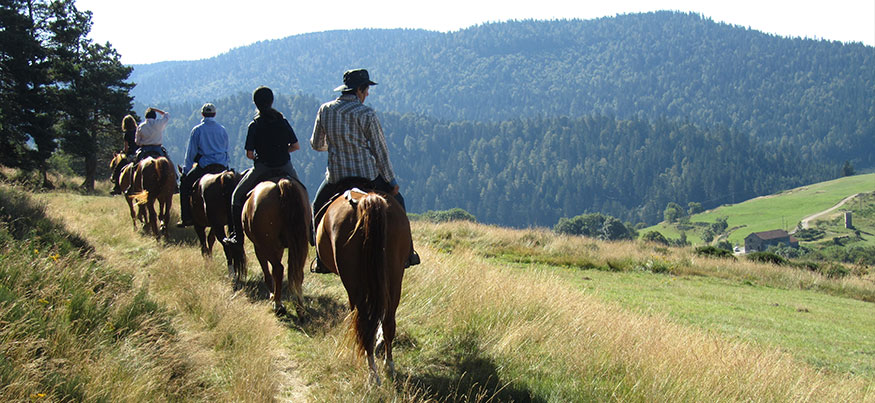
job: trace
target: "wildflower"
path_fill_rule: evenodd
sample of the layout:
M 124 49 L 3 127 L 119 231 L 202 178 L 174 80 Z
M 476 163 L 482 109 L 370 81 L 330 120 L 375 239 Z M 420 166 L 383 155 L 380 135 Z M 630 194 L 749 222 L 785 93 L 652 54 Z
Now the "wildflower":
M 42 298 L 41 298 L 37 301 L 41 304 L 44 304 L 45 305 L 49 303 L 46 299 Z
M 51 256 L 51 258 L 56 262 L 57 262 L 59 257 L 59 254 L 56 253 Z
M 42 399 L 46 397 L 46 394 L 44 393 L 33 393 L 35 394 L 31 394 L 30 397 L 33 400 L 38 400 Z

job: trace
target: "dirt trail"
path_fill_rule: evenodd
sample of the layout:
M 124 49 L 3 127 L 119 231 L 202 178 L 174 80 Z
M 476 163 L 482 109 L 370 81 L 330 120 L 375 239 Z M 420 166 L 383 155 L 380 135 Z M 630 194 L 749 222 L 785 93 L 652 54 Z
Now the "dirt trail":
M 834 206 L 828 209 L 814 214 L 806 217 L 801 220 L 801 225 L 804 230 L 810 227 L 809 223 L 814 220 L 831 213 L 843 205 L 850 200 L 860 195 L 862 193 L 858 193 L 847 197 Z M 794 229 L 792 233 L 795 233 L 795 229 Z

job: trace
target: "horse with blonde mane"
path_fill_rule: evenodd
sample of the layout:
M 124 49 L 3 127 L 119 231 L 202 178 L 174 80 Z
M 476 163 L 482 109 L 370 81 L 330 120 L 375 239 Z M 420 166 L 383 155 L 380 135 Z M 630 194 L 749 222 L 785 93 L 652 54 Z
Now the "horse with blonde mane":
M 350 313 L 350 330 L 354 333 L 359 354 L 366 355 L 372 379 L 380 383 L 374 358 L 374 352 L 379 330 L 382 330 L 385 353 L 385 362 L 390 374 L 394 374 L 394 364 L 392 356 L 392 344 L 396 331 L 396 310 L 400 302 L 401 288 L 405 265 L 411 253 L 412 246 L 410 224 L 404 210 L 395 198 L 379 192 L 363 192 L 354 188 L 338 197 L 328 205 L 316 233 L 316 248 L 321 260 L 328 270 L 339 275 L 348 294 Z
M 145 206 L 148 214 L 146 227 L 160 240 L 161 236 L 168 239 L 167 226 L 169 220 L 172 203 L 172 197 L 176 188 L 176 174 L 170 161 L 165 157 L 152 158 L 148 157 L 138 163 L 134 172 L 131 190 L 137 192 L 130 196 L 138 206 Z M 156 200 L 159 205 L 157 214 L 154 205 Z
M 278 315 L 284 315 L 286 310 L 282 302 L 282 288 L 284 269 L 282 262 L 284 251 L 288 249 L 287 261 L 289 284 L 298 317 L 302 318 L 305 312 L 302 288 L 303 272 L 309 249 L 309 236 L 312 216 L 306 189 L 298 180 L 283 178 L 276 181 L 262 181 L 250 192 L 243 207 L 242 218 L 243 231 L 253 244 L 255 253 L 263 272 L 264 280 L 274 305 L 274 312 Z M 241 244 L 234 248 L 236 259 L 242 259 L 245 255 Z M 238 273 L 237 281 L 241 281 L 245 276 L 245 264 L 242 273 Z
M 127 189 L 131 184 L 135 166 L 133 163 L 128 163 L 124 153 L 117 153 L 110 162 L 110 169 L 114 172 L 119 164 L 125 164 L 118 177 L 118 183 L 113 183 L 113 185 L 117 185 L 120 189 Z M 146 220 L 146 214 L 145 210 L 142 206 L 138 206 L 137 212 L 135 214 L 133 199 L 132 197 L 125 196 L 124 198 L 128 206 L 134 229 L 135 231 L 137 228 L 137 222 L 138 218 L 145 226 Z

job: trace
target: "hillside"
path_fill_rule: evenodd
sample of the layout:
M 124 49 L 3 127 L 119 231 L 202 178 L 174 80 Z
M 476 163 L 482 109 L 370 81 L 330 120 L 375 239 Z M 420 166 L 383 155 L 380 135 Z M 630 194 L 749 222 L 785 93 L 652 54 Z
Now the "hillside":
M 759 197 L 736 204 L 724 205 L 711 210 L 689 216 L 689 223 L 714 223 L 719 218 L 726 218 L 728 226 L 727 232 L 721 238 L 733 244 L 743 245 L 743 239 L 751 233 L 779 229 L 794 231 L 803 219 L 833 207 L 849 196 L 875 192 L 875 174 L 850 176 L 823 182 L 811 184 L 765 196 Z M 678 238 L 681 231 L 686 231 L 687 239 L 694 244 L 703 244 L 701 237 L 701 227 L 663 223 L 644 229 L 642 233 L 653 230 L 671 238 Z M 875 227 L 872 223 L 861 218 L 856 226 L 872 244 Z M 841 210 L 861 209 L 857 207 L 855 201 Z
M 190 230 L 171 229 L 171 244 L 162 245 L 129 229 L 127 209 L 119 198 L 58 192 L 34 196 L 47 204 L 46 214 L 92 245 L 106 270 L 126 273 L 158 303 L 158 311 L 170 317 L 181 341 L 175 354 L 138 357 L 138 366 L 149 366 L 154 360 L 173 359 L 183 363 L 172 376 L 149 378 L 150 382 L 118 376 L 125 372 L 69 372 L 84 398 L 198 400 L 205 398 L 240 401 L 288 400 L 431 401 L 665 400 L 670 401 L 760 400 L 779 401 L 875 401 L 872 391 L 875 370 L 870 359 L 874 293 L 870 273 L 863 271 L 841 279 L 829 279 L 816 273 L 773 266 L 695 256 L 687 249 L 660 248 L 636 243 L 609 243 L 583 238 L 557 236 L 541 230 L 510 230 L 470 223 L 413 223 L 414 235 L 424 263 L 406 273 L 400 311 L 395 380 L 380 387 L 367 385 L 366 369 L 361 360 L 346 353 L 344 291 L 337 276 L 305 274 L 304 291 L 310 320 L 303 322 L 294 317 L 271 319 L 256 261 L 250 259 L 250 273 L 245 290 L 233 294 L 225 279 L 221 256 L 201 261 Z M 62 401 L 65 384 L 47 382 L 44 388 L 3 389 L 11 400 L 27 399 L 31 393 Z M 5 362 L 6 368 L 51 368 L 64 358 L 53 348 L 46 360 Z M 197 381 L 195 389 L 180 388 L 173 380 Z M 57 288 L 48 283 L 35 289 L 35 296 Z M 34 337 L 51 347 L 54 339 Z M 65 289 L 52 298 L 63 302 Z
M 486 223 L 517 227 L 554 226 L 560 218 L 598 211 L 632 223 L 657 223 L 667 203 L 701 202 L 706 209 L 836 177 L 845 161 L 860 169 L 875 166 L 872 138 L 875 133 L 875 70 L 875 49 L 863 45 L 783 38 L 712 21 L 695 14 L 660 12 L 589 20 L 525 21 L 485 24 L 446 34 L 419 30 L 366 30 L 322 32 L 257 43 L 207 60 L 134 66 L 138 112 L 148 103 L 174 112 L 175 119 L 164 141 L 175 161 L 180 162 L 190 128 L 197 122 L 196 109 L 207 100 L 219 105 L 219 119 L 232 134 L 232 164 L 240 170 L 249 166 L 242 153 L 243 134 L 253 109 L 247 95 L 259 84 L 271 85 L 282 98 L 279 109 L 288 116 L 301 141 L 309 138 L 318 104 L 331 98 L 345 68 L 367 66 L 378 83 L 367 102 L 379 111 L 402 188 L 413 212 L 461 207 Z M 304 147 L 292 160 L 307 186 L 314 190 L 321 181 L 325 157 Z
M 875 131 L 875 114 L 872 109 L 875 88 L 875 48 L 854 44 L 784 38 L 716 22 L 692 13 L 658 12 L 589 20 L 523 21 L 485 24 L 446 34 L 417 30 L 364 30 L 320 32 L 261 42 L 205 60 L 137 65 L 130 79 L 138 85 L 132 93 L 140 104 L 195 103 L 219 99 L 266 84 L 285 93 L 310 95 L 321 100 L 329 100 L 345 69 L 367 66 L 378 84 L 370 101 L 379 111 L 416 114 L 454 121 L 499 121 L 546 116 L 610 115 L 625 118 L 636 116 L 687 120 L 710 127 L 728 126 L 779 148 L 800 148 L 804 157 L 852 160 L 859 166 L 874 166 L 872 147 L 863 134 Z

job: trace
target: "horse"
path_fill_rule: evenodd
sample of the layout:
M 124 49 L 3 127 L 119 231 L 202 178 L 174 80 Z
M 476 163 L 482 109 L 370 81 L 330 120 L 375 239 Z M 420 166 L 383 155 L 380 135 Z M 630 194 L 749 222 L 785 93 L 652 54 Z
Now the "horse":
M 312 216 L 306 189 L 298 180 L 283 178 L 276 181 L 261 181 L 249 194 L 243 207 L 242 218 L 243 231 L 253 244 L 256 256 L 264 275 L 264 280 L 274 304 L 274 312 L 278 315 L 286 315 L 286 310 L 282 303 L 283 266 L 282 261 L 284 250 L 288 249 L 287 259 L 289 283 L 298 317 L 302 318 L 304 314 L 304 305 L 302 288 L 303 272 L 309 249 L 309 235 Z M 243 251 L 241 246 L 236 246 L 237 258 L 241 257 Z
M 378 330 L 382 329 L 383 342 L 385 347 L 385 362 L 390 374 L 394 374 L 394 362 L 392 356 L 392 344 L 396 331 L 396 310 L 400 301 L 401 288 L 405 264 L 411 252 L 412 244 L 410 224 L 404 210 L 394 197 L 380 192 L 363 192 L 354 188 L 330 202 L 316 232 L 316 248 L 321 260 L 328 270 L 339 275 L 348 295 L 350 314 L 350 330 L 354 333 L 359 355 L 366 355 L 372 379 L 379 385 L 380 380 L 374 359 Z
M 138 206 L 145 206 L 148 213 L 147 226 L 159 241 L 162 236 L 168 239 L 167 226 L 169 220 L 173 197 L 176 187 L 176 175 L 171 162 L 165 157 L 152 158 L 148 157 L 137 163 L 131 190 L 137 189 L 138 193 L 131 196 Z M 154 205 L 157 199 L 159 206 L 157 214 Z
M 239 173 L 230 170 L 217 173 L 206 173 L 196 183 L 191 195 L 192 217 L 194 224 L 194 229 L 200 241 L 202 256 L 212 257 L 212 246 L 217 239 L 221 241 L 225 236 L 225 226 L 230 222 L 231 206 L 231 195 L 240 178 Z M 228 267 L 229 276 L 235 278 L 236 273 L 241 271 L 245 272 L 245 259 L 239 260 L 232 259 L 232 252 L 229 250 L 230 246 L 222 243 Z M 206 227 L 210 228 L 207 234 Z
M 128 188 L 132 182 L 133 173 L 135 168 L 134 164 L 130 163 L 126 163 L 126 156 L 122 153 L 117 153 L 110 162 L 110 168 L 113 172 L 119 164 L 125 163 L 118 178 L 118 184 L 119 188 L 124 189 Z M 137 230 L 137 221 L 138 219 L 145 224 L 146 220 L 146 213 L 142 206 L 138 206 L 137 212 L 135 214 L 134 207 L 133 198 L 125 196 L 125 200 L 129 208 L 134 230 Z

